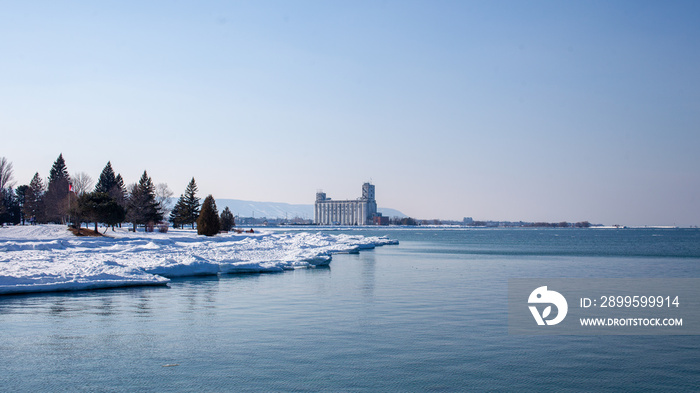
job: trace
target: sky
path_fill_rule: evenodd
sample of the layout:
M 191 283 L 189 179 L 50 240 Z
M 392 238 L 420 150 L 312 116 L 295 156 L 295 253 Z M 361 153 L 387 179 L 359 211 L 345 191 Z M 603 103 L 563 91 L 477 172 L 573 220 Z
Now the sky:
M 0 1 L 0 155 L 13 163 L 16 183 L 27 185 L 36 171 L 45 179 L 53 162 L 62 152 L 70 173 L 85 172 L 96 180 L 107 161 L 131 184 L 146 170 L 155 183 L 167 183 L 177 197 L 194 176 L 201 194 L 221 198 L 311 204 L 320 188 L 335 200 L 359 198 L 362 182 L 373 181 L 379 207 L 391 207 L 415 218 L 589 222 L 613 225 L 700 225 L 700 1 L 186 1 Z

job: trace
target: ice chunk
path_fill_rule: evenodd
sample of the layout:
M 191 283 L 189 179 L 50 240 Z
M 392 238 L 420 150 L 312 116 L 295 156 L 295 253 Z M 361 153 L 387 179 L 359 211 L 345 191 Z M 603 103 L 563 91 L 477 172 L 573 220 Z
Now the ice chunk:
M 38 225 L 34 226 L 19 226 L 0 229 L 0 294 L 27 292 L 88 289 L 137 285 L 162 285 L 168 282 L 168 278 L 199 275 L 212 275 L 222 273 L 264 273 L 328 265 L 335 253 L 355 253 L 378 246 L 398 242 L 384 237 L 367 237 L 355 235 L 297 232 L 257 232 L 253 234 L 223 234 L 212 237 L 197 236 L 193 230 L 172 230 L 167 233 L 134 233 L 121 229 L 105 231 L 109 237 L 75 237 L 62 225 Z

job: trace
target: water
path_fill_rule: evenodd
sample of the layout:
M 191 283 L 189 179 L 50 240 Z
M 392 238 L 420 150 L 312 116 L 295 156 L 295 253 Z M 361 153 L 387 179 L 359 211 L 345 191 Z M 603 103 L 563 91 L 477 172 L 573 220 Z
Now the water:
M 514 277 L 700 277 L 700 230 L 433 230 L 363 230 L 368 235 L 386 234 L 402 243 L 352 255 L 335 255 L 330 268 L 261 275 L 242 275 L 175 280 L 166 288 L 139 288 L 0 297 L 0 390 L 7 391 L 466 391 L 497 390 L 526 391 L 698 391 L 700 387 L 700 340 L 695 336 L 509 336 L 507 324 L 507 279 Z

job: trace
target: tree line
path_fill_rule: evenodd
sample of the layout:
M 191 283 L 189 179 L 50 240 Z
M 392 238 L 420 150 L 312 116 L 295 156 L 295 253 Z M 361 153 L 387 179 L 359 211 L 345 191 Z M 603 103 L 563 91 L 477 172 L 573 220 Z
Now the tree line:
M 60 223 L 79 228 L 83 224 L 94 223 L 96 233 L 100 224 L 113 228 L 124 223 L 131 223 L 133 232 L 142 225 L 148 233 L 157 228 L 164 233 L 169 227 L 166 217 L 175 228 L 183 228 L 187 225 L 197 226 L 198 234 L 211 236 L 222 231 L 229 231 L 235 224 L 234 217 L 227 206 L 219 216 L 214 198 L 210 195 L 205 198 L 204 203 L 200 206 L 195 179 L 191 179 L 185 191 L 171 210 L 169 205 L 172 192 L 165 183 L 155 184 L 145 170 L 137 183 L 126 185 L 121 175 L 114 172 L 111 162 L 106 163 L 93 189 L 93 180 L 85 173 L 69 175 L 64 158 L 61 153 L 53 164 L 46 182 L 37 172 L 28 184 L 14 187 L 12 163 L 0 156 L 0 224 L 24 224 Z

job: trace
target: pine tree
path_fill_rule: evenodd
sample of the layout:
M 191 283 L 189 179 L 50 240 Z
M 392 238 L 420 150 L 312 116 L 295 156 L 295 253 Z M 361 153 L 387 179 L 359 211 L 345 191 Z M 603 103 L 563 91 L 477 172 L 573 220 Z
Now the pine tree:
M 131 184 L 128 192 L 127 203 L 127 208 L 125 220 L 132 223 L 134 233 L 136 230 L 138 225 L 143 223 L 142 215 L 141 210 L 142 200 L 141 191 L 138 184 Z
M 24 225 L 26 217 L 24 213 L 24 206 L 26 202 L 26 198 L 29 187 L 28 185 L 21 185 L 16 188 L 15 193 L 18 202 L 19 212 L 21 220 L 22 225 Z
M 110 162 L 108 162 L 101 173 L 97 184 L 94 191 L 102 193 L 111 193 L 114 187 L 117 187 L 117 183 L 115 175 Z
M 134 186 L 129 197 L 127 208 L 127 214 L 126 219 L 132 222 L 134 231 L 135 231 L 138 225 L 147 225 L 147 229 L 156 223 L 162 220 L 163 217 L 159 205 L 156 200 L 155 193 L 155 188 L 151 179 L 145 170 L 138 184 Z
M 98 230 L 98 224 L 100 222 L 113 227 L 124 220 L 125 216 L 125 209 L 117 203 L 109 194 L 100 192 L 92 192 L 94 193 L 83 194 L 79 199 L 78 203 L 81 216 L 94 222 L 96 233 Z
M 0 190 L 0 196 L 1 198 L 0 203 L 1 207 L 0 212 L 0 225 L 4 223 L 9 223 L 15 225 L 20 223 L 21 219 L 21 209 L 17 198 L 12 188 L 10 187 Z
M 186 208 L 184 200 L 184 195 L 181 195 L 176 204 L 172 210 L 170 214 L 169 221 L 172 222 L 174 227 L 177 228 L 184 227 L 185 224 Z
M 220 228 L 220 223 L 215 201 L 212 195 L 208 195 L 203 202 L 199 216 L 197 220 L 197 229 L 198 235 L 213 236 L 219 232 Z
M 65 161 L 61 153 L 54 163 L 50 171 L 49 178 L 49 183 L 54 182 L 54 183 L 60 180 L 71 180 L 66 166 Z
M 171 212 L 169 220 L 172 222 L 175 227 L 184 227 L 184 225 L 191 224 L 193 229 L 199 215 L 200 203 L 200 199 L 196 196 L 197 186 L 194 178 L 192 178 L 187 187 L 183 195 L 182 193 Z
M 119 174 L 117 174 L 116 179 L 115 177 L 117 187 L 121 190 L 122 190 L 124 194 L 126 193 L 126 189 L 122 176 Z
M 183 212 L 184 214 L 183 216 L 184 220 L 183 224 L 191 224 L 194 230 L 194 224 L 197 220 L 200 214 L 200 199 L 195 195 L 198 189 L 194 177 L 193 177 L 189 183 L 185 191 L 184 198 L 184 202 L 185 208 Z
M 29 187 L 26 193 L 24 206 L 23 208 L 25 217 L 28 217 L 31 223 L 39 223 L 44 222 L 44 207 L 43 202 L 45 191 L 45 187 L 43 181 L 37 172 L 30 182 Z
M 108 162 L 101 172 L 97 185 L 96 184 L 94 193 L 104 193 L 110 196 L 110 197 L 114 202 L 125 210 L 127 206 L 126 195 L 127 194 L 123 180 L 120 174 L 115 175 L 115 173 L 111 165 L 111 161 Z M 118 223 L 121 227 L 121 221 L 110 225 L 114 226 Z
M 221 230 L 226 232 L 230 231 L 235 224 L 235 219 L 228 206 L 226 206 L 224 210 L 223 210 L 221 214 L 220 219 Z
M 128 193 L 122 177 L 119 173 L 114 180 L 116 181 L 115 186 L 110 190 L 110 194 L 122 207 L 126 207 L 127 203 L 126 198 Z
M 70 177 L 64 160 L 61 153 L 50 170 L 48 189 L 45 195 L 45 210 L 46 219 L 50 222 L 65 222 L 69 207 L 68 205 L 70 192 Z

